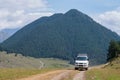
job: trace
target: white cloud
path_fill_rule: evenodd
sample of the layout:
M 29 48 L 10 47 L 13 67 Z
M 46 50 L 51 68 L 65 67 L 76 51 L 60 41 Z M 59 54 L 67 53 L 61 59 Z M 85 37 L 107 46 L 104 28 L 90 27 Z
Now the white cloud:
M 109 29 L 119 34 L 120 36 L 120 8 L 117 8 L 116 10 L 104 12 L 104 13 L 94 16 L 94 18 L 95 20 Z
M 33 21 L 38 18 L 42 16 L 48 16 L 52 14 L 53 13 L 49 11 L 53 9 L 50 9 L 48 4 L 46 0 L 0 0 L 0 5 L 1 3 L 0 8 L 0 30 L 4 29 L 9 28 L 9 29 L 14 28 L 22 27 L 32 21 Z

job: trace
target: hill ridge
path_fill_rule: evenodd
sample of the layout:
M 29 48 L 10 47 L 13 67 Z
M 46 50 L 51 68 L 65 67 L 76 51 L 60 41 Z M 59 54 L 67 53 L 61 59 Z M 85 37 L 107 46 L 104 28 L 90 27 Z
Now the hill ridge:
M 24 56 L 41 57 L 52 57 L 66 59 L 71 61 L 72 62 L 77 54 L 80 53 L 84 53 L 84 52 L 88 53 L 89 57 L 90 57 L 90 61 L 96 64 L 104 63 L 106 60 L 106 56 L 107 50 L 109 43 L 109 41 L 113 39 L 115 40 L 119 40 L 120 38 L 117 34 L 113 32 L 101 25 L 96 22 L 91 18 L 85 14 L 82 13 L 77 10 L 73 9 L 63 14 L 56 14 L 49 17 L 43 17 L 31 23 L 24 27 L 11 37 L 2 43 L 1 45 L 3 49 L 9 52 L 14 52 L 23 54 Z

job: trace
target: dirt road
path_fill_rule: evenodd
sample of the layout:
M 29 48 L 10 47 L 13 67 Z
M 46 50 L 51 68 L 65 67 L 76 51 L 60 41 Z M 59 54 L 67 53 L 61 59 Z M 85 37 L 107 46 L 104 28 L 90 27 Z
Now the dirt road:
M 85 80 L 85 72 L 87 71 L 70 70 L 56 70 L 54 71 L 49 72 L 42 74 L 34 75 L 27 78 L 19 79 L 16 80 Z M 100 68 L 106 65 L 97 65 L 99 66 L 95 66 L 88 68 L 91 69 L 96 68 Z
M 57 71 L 52 71 L 47 73 L 35 75 L 31 76 L 27 78 L 19 79 L 17 80 L 85 80 L 85 73 L 84 75 L 85 71 L 79 71 L 75 70 L 77 71 L 73 70 L 55 70 Z
M 55 76 L 50 80 L 62 80 L 66 78 L 71 74 L 69 73 L 73 71 L 69 70 L 67 71 L 65 71 L 61 73 L 56 76 Z
M 34 75 L 27 78 L 19 79 L 17 80 L 48 80 L 54 77 L 55 76 L 56 76 L 63 72 L 66 72 L 68 70 L 55 70 L 57 71 L 53 71 L 42 74 Z
M 85 71 L 81 71 L 81 72 L 75 75 L 73 79 L 74 80 L 85 80 Z

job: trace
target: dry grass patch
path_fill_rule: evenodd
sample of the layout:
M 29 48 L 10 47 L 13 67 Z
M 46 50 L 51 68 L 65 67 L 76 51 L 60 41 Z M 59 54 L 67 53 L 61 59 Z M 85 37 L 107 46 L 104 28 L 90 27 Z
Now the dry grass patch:
M 44 73 L 54 70 L 52 69 L 44 69 L 40 70 L 34 69 L 11 69 L 5 68 L 7 69 L 0 69 L 0 80 L 13 80 L 26 77 L 33 75 Z
M 108 68 L 106 69 L 92 69 L 86 72 L 86 77 L 87 79 L 85 80 L 120 80 L 120 70 Z

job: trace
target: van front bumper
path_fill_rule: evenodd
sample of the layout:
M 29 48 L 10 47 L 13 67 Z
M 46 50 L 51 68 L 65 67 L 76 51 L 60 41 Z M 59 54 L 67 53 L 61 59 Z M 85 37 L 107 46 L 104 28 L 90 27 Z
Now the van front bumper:
M 75 68 L 88 68 L 88 64 L 75 64 Z

